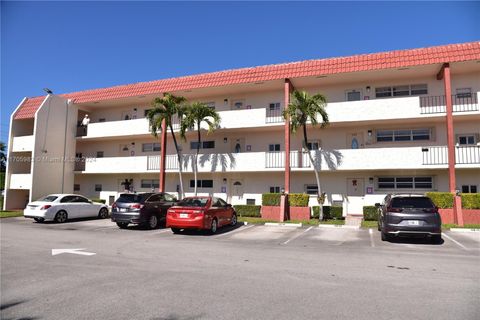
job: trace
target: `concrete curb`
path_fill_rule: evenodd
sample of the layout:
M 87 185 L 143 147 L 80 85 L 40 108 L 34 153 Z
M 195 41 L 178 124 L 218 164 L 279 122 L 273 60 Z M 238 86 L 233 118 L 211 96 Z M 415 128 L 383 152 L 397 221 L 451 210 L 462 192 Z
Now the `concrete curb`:
M 285 227 L 296 227 L 294 228 L 302 227 L 302 223 L 266 223 L 263 225 L 268 226 Z
M 356 226 L 342 225 L 324 224 L 320 224 L 319 223 L 318 228 L 331 228 L 336 229 L 334 228 L 352 229 L 356 230 L 360 229 L 360 226 Z
M 480 229 L 458 228 L 451 228 L 449 229 L 451 232 L 466 233 L 480 233 Z

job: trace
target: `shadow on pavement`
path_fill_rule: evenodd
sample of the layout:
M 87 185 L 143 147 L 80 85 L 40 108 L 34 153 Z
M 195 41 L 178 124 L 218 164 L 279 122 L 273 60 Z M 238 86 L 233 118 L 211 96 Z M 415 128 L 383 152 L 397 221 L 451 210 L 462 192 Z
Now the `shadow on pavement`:
M 444 239 L 440 239 L 440 241 L 436 241 L 429 237 L 394 237 L 388 240 L 388 242 L 395 243 L 410 244 L 423 245 L 431 245 L 436 246 L 441 245 L 444 243 Z

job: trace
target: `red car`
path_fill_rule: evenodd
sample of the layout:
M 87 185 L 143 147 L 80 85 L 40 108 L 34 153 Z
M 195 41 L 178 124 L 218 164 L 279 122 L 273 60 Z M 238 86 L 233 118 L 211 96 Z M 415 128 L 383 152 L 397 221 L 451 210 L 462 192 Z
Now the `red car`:
M 182 229 L 186 229 L 209 230 L 212 234 L 216 233 L 218 228 L 227 225 L 236 225 L 237 221 L 237 215 L 231 204 L 227 204 L 224 200 L 215 197 L 201 196 L 196 197 L 186 197 L 168 210 L 166 220 L 166 228 L 170 227 L 174 233 L 178 233 Z

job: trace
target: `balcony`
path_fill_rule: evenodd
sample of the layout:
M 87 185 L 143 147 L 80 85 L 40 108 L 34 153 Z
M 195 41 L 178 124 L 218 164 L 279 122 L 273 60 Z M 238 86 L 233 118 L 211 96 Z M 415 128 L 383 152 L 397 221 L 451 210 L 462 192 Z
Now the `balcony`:
M 471 165 L 480 164 L 480 146 L 476 145 L 470 146 L 455 146 L 455 163 L 458 165 Z M 422 148 L 422 155 L 423 153 L 422 162 L 425 165 L 448 165 L 448 148 L 445 146 L 435 146 L 433 147 L 426 147 Z
M 11 174 L 10 179 L 9 189 L 14 189 L 27 190 L 31 189 L 32 182 L 32 178 L 31 174 L 27 173 L 28 174 Z
M 446 99 L 444 94 L 440 96 L 430 96 L 420 97 L 420 106 L 422 114 L 427 114 L 446 113 Z M 479 110 L 478 101 L 478 94 L 472 94 L 469 96 L 464 96 L 452 95 L 453 112 L 470 112 Z
M 33 134 L 28 136 L 21 136 L 13 137 L 12 148 L 12 152 L 32 152 L 34 148 L 34 138 Z

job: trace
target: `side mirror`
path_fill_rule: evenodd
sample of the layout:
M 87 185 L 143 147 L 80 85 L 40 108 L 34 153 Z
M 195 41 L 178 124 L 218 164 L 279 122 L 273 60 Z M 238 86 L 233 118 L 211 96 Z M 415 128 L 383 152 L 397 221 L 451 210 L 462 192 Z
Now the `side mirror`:
M 379 208 L 380 206 L 381 208 L 381 204 L 379 203 L 375 203 L 375 207 Z
M 233 206 L 231 204 L 227 204 L 226 207 L 231 208 Z

